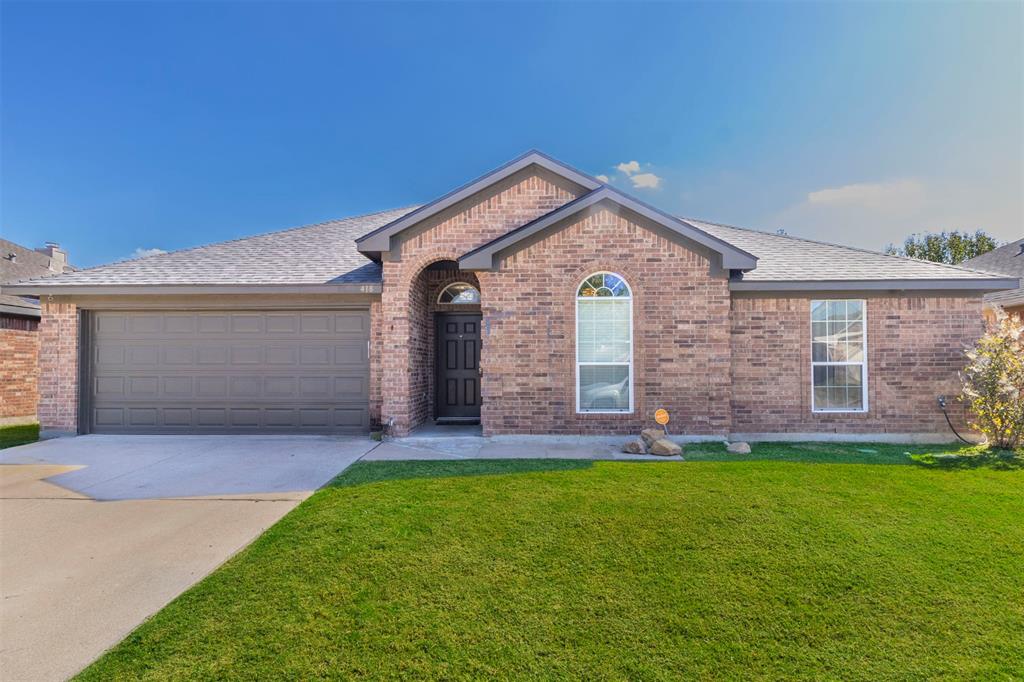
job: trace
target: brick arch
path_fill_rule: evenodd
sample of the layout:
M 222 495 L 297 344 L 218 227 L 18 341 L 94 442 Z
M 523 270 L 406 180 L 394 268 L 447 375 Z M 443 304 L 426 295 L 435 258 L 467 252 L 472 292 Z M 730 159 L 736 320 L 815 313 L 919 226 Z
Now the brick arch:
M 442 261 L 457 261 L 459 255 L 448 249 L 435 248 L 398 261 L 384 262 L 384 284 L 381 300 L 382 352 L 380 377 L 381 389 L 381 421 L 386 424 L 393 419 L 392 432 L 402 436 L 431 417 L 433 408 L 434 380 L 434 344 L 433 314 L 438 308 L 436 300 L 440 285 L 462 280 L 471 281 L 482 293 L 485 289 L 473 273 L 454 270 L 432 277 L 426 277 L 427 270 L 432 264 Z

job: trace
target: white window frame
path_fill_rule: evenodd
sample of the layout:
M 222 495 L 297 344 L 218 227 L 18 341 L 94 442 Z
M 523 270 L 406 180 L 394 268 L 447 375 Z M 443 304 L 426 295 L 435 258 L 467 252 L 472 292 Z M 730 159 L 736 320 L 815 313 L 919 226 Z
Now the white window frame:
M 590 273 L 578 281 L 574 290 L 575 304 L 575 378 L 576 414 L 634 414 L 634 343 L 633 288 L 625 277 L 617 273 L 609 271 L 596 271 Z M 579 297 L 579 290 L 585 281 L 596 275 L 611 275 L 620 279 L 626 286 L 629 291 L 628 303 L 629 317 L 629 358 L 628 363 L 618 362 L 580 362 L 579 353 L 580 334 L 579 329 L 579 305 L 581 301 L 591 302 L 598 301 L 623 301 L 623 297 Z M 581 409 L 580 396 L 580 366 L 622 366 L 628 367 L 629 403 L 628 409 L 612 410 L 603 410 Z
M 480 305 L 480 301 L 469 303 L 456 303 L 451 301 L 447 302 L 440 301 L 445 292 L 452 287 L 461 284 L 467 286 L 477 291 L 478 297 L 480 296 L 480 292 L 479 288 L 468 282 L 462 281 L 458 281 L 456 282 L 452 282 L 442 288 L 437 297 L 437 303 L 443 305 Z
M 869 409 L 869 396 L 868 315 L 867 299 L 847 299 L 831 298 L 829 299 L 811 299 L 808 313 L 809 346 L 811 361 L 810 384 L 812 413 L 821 414 L 860 414 L 867 413 Z M 843 361 L 813 361 L 813 345 L 814 341 L 813 330 L 813 314 L 815 303 L 839 302 L 848 302 L 853 301 L 861 303 L 863 332 L 862 339 L 862 361 L 857 362 Z M 858 409 L 836 408 L 816 408 L 815 401 L 814 368 L 818 366 L 862 366 L 862 407 Z

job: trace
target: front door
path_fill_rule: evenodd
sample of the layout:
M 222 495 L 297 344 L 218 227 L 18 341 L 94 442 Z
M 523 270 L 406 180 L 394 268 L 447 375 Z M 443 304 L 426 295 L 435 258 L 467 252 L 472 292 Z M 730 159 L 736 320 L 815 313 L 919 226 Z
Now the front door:
M 435 417 L 438 421 L 480 421 L 480 377 L 479 360 L 481 339 L 480 328 L 481 314 L 439 313 L 436 319 L 436 394 Z

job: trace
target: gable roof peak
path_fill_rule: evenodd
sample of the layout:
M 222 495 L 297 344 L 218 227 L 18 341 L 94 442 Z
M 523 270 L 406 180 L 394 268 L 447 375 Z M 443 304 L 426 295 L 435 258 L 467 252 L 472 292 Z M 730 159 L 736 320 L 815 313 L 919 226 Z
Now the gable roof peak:
M 533 235 L 548 229 L 598 204 L 610 203 L 622 207 L 667 229 L 672 233 L 706 248 L 720 256 L 722 268 L 730 270 L 752 270 L 757 266 L 758 257 L 704 230 L 690 222 L 671 215 L 611 186 L 603 185 L 554 210 L 491 241 L 461 256 L 458 261 L 461 268 L 472 270 L 489 270 L 495 267 L 498 255 Z
M 437 199 L 394 221 L 356 239 L 357 250 L 374 259 L 379 259 L 381 253 L 390 251 L 392 237 L 524 169 L 533 166 L 539 167 L 564 179 L 580 188 L 580 194 L 589 192 L 604 186 L 600 181 L 536 149 L 531 149 L 499 167 L 457 188 Z

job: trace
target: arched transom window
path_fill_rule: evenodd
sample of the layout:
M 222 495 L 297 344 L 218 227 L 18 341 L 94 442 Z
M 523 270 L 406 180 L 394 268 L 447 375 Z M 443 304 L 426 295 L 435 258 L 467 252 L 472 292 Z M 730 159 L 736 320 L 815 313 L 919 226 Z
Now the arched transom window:
M 449 285 L 443 289 L 438 298 L 438 303 L 451 304 L 480 304 L 480 294 L 478 290 L 470 284 L 463 282 L 457 282 Z
M 606 272 L 600 272 L 588 276 L 579 287 L 576 294 L 577 384 L 577 411 L 581 413 L 604 412 L 627 413 L 633 411 L 632 388 L 632 297 L 630 287 L 620 275 Z

